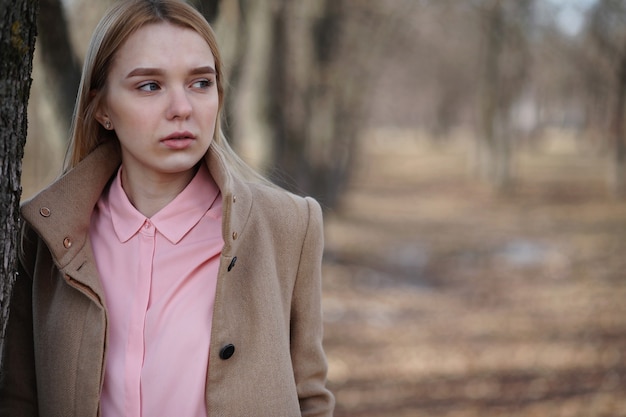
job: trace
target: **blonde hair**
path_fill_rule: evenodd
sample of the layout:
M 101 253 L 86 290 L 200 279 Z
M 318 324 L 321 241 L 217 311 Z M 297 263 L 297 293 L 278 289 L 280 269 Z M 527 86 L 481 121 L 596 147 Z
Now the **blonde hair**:
M 114 132 L 104 129 L 95 118 L 95 113 L 103 97 L 108 75 L 116 53 L 128 38 L 139 29 L 146 25 L 164 22 L 193 30 L 203 37 L 209 46 L 214 57 L 216 74 L 216 83 L 219 101 L 215 131 L 211 146 L 222 158 L 236 175 L 248 180 L 268 182 L 240 159 L 228 143 L 221 128 L 221 120 L 224 102 L 224 94 L 225 82 L 222 59 L 218 47 L 215 34 L 204 17 L 193 7 L 179 0 L 121 0 L 111 7 L 100 21 L 93 33 L 85 58 L 79 90 L 71 126 L 70 139 L 65 159 L 64 170 L 68 170 L 75 166 L 100 144 L 108 140 L 118 140 Z

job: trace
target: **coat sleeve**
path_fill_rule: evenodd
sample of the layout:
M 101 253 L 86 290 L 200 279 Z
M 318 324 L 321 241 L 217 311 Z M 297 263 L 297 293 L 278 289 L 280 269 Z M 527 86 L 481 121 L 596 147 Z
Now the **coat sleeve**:
M 326 387 L 327 363 L 322 344 L 323 334 L 321 303 L 321 272 L 323 248 L 323 236 L 322 213 L 319 204 L 311 198 L 307 198 L 308 210 L 308 224 L 302 248 L 292 301 L 291 312 L 291 354 L 296 384 L 302 416 L 313 417 L 332 416 L 334 407 L 334 398 L 332 394 Z
M 9 316 L 3 345 L 0 378 L 0 417 L 33 417 L 38 416 L 37 394 L 34 358 L 33 333 L 32 296 L 32 272 L 25 266 L 25 260 L 34 255 L 34 232 L 27 238 L 27 233 L 22 231 L 22 246 L 20 250 L 20 261 L 18 267 L 18 273 L 13 288 L 10 303 Z

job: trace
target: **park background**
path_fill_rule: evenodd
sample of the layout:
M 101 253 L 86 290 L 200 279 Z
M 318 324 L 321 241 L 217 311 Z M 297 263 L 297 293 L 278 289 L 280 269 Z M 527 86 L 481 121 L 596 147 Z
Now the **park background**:
M 626 2 L 617 0 L 205 0 L 194 2 L 215 27 L 228 69 L 227 131 L 233 145 L 248 162 L 286 188 L 316 197 L 324 207 L 326 243 L 323 290 L 325 346 L 329 361 L 329 385 L 337 399 L 336 417 L 431 416 L 626 417 L 626 126 L 624 122 L 626 95 Z M 41 0 L 23 175 L 23 198 L 27 198 L 60 174 L 83 55 L 92 29 L 110 1 Z

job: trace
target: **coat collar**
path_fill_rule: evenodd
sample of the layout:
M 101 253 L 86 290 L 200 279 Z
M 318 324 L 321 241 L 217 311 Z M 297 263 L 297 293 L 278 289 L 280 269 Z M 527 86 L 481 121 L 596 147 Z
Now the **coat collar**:
M 121 156 L 118 145 L 114 142 L 107 142 L 94 150 L 80 163 L 34 197 L 22 204 L 21 213 L 23 217 L 41 237 L 49 249 L 57 266 L 73 278 L 94 289 L 97 293 L 101 292 L 99 281 L 92 273 L 82 273 L 83 266 L 90 262 L 93 264 L 93 258 L 88 241 L 88 234 L 92 212 L 102 192 L 109 182 L 121 163 Z M 236 253 L 238 240 L 243 234 L 252 207 L 251 192 L 249 186 L 230 172 L 222 155 L 212 145 L 206 155 L 205 161 L 213 178 L 220 189 L 223 201 L 222 226 L 224 245 L 222 252 L 223 256 L 232 257 Z M 91 267 L 83 270 L 93 272 Z

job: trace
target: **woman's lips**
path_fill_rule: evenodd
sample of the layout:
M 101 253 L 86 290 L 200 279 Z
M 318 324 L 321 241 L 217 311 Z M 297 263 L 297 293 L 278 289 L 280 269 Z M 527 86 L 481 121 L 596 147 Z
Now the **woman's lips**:
M 166 146 L 171 149 L 179 150 L 184 149 L 190 146 L 195 140 L 195 136 L 189 132 L 176 132 L 169 135 L 160 141 Z

